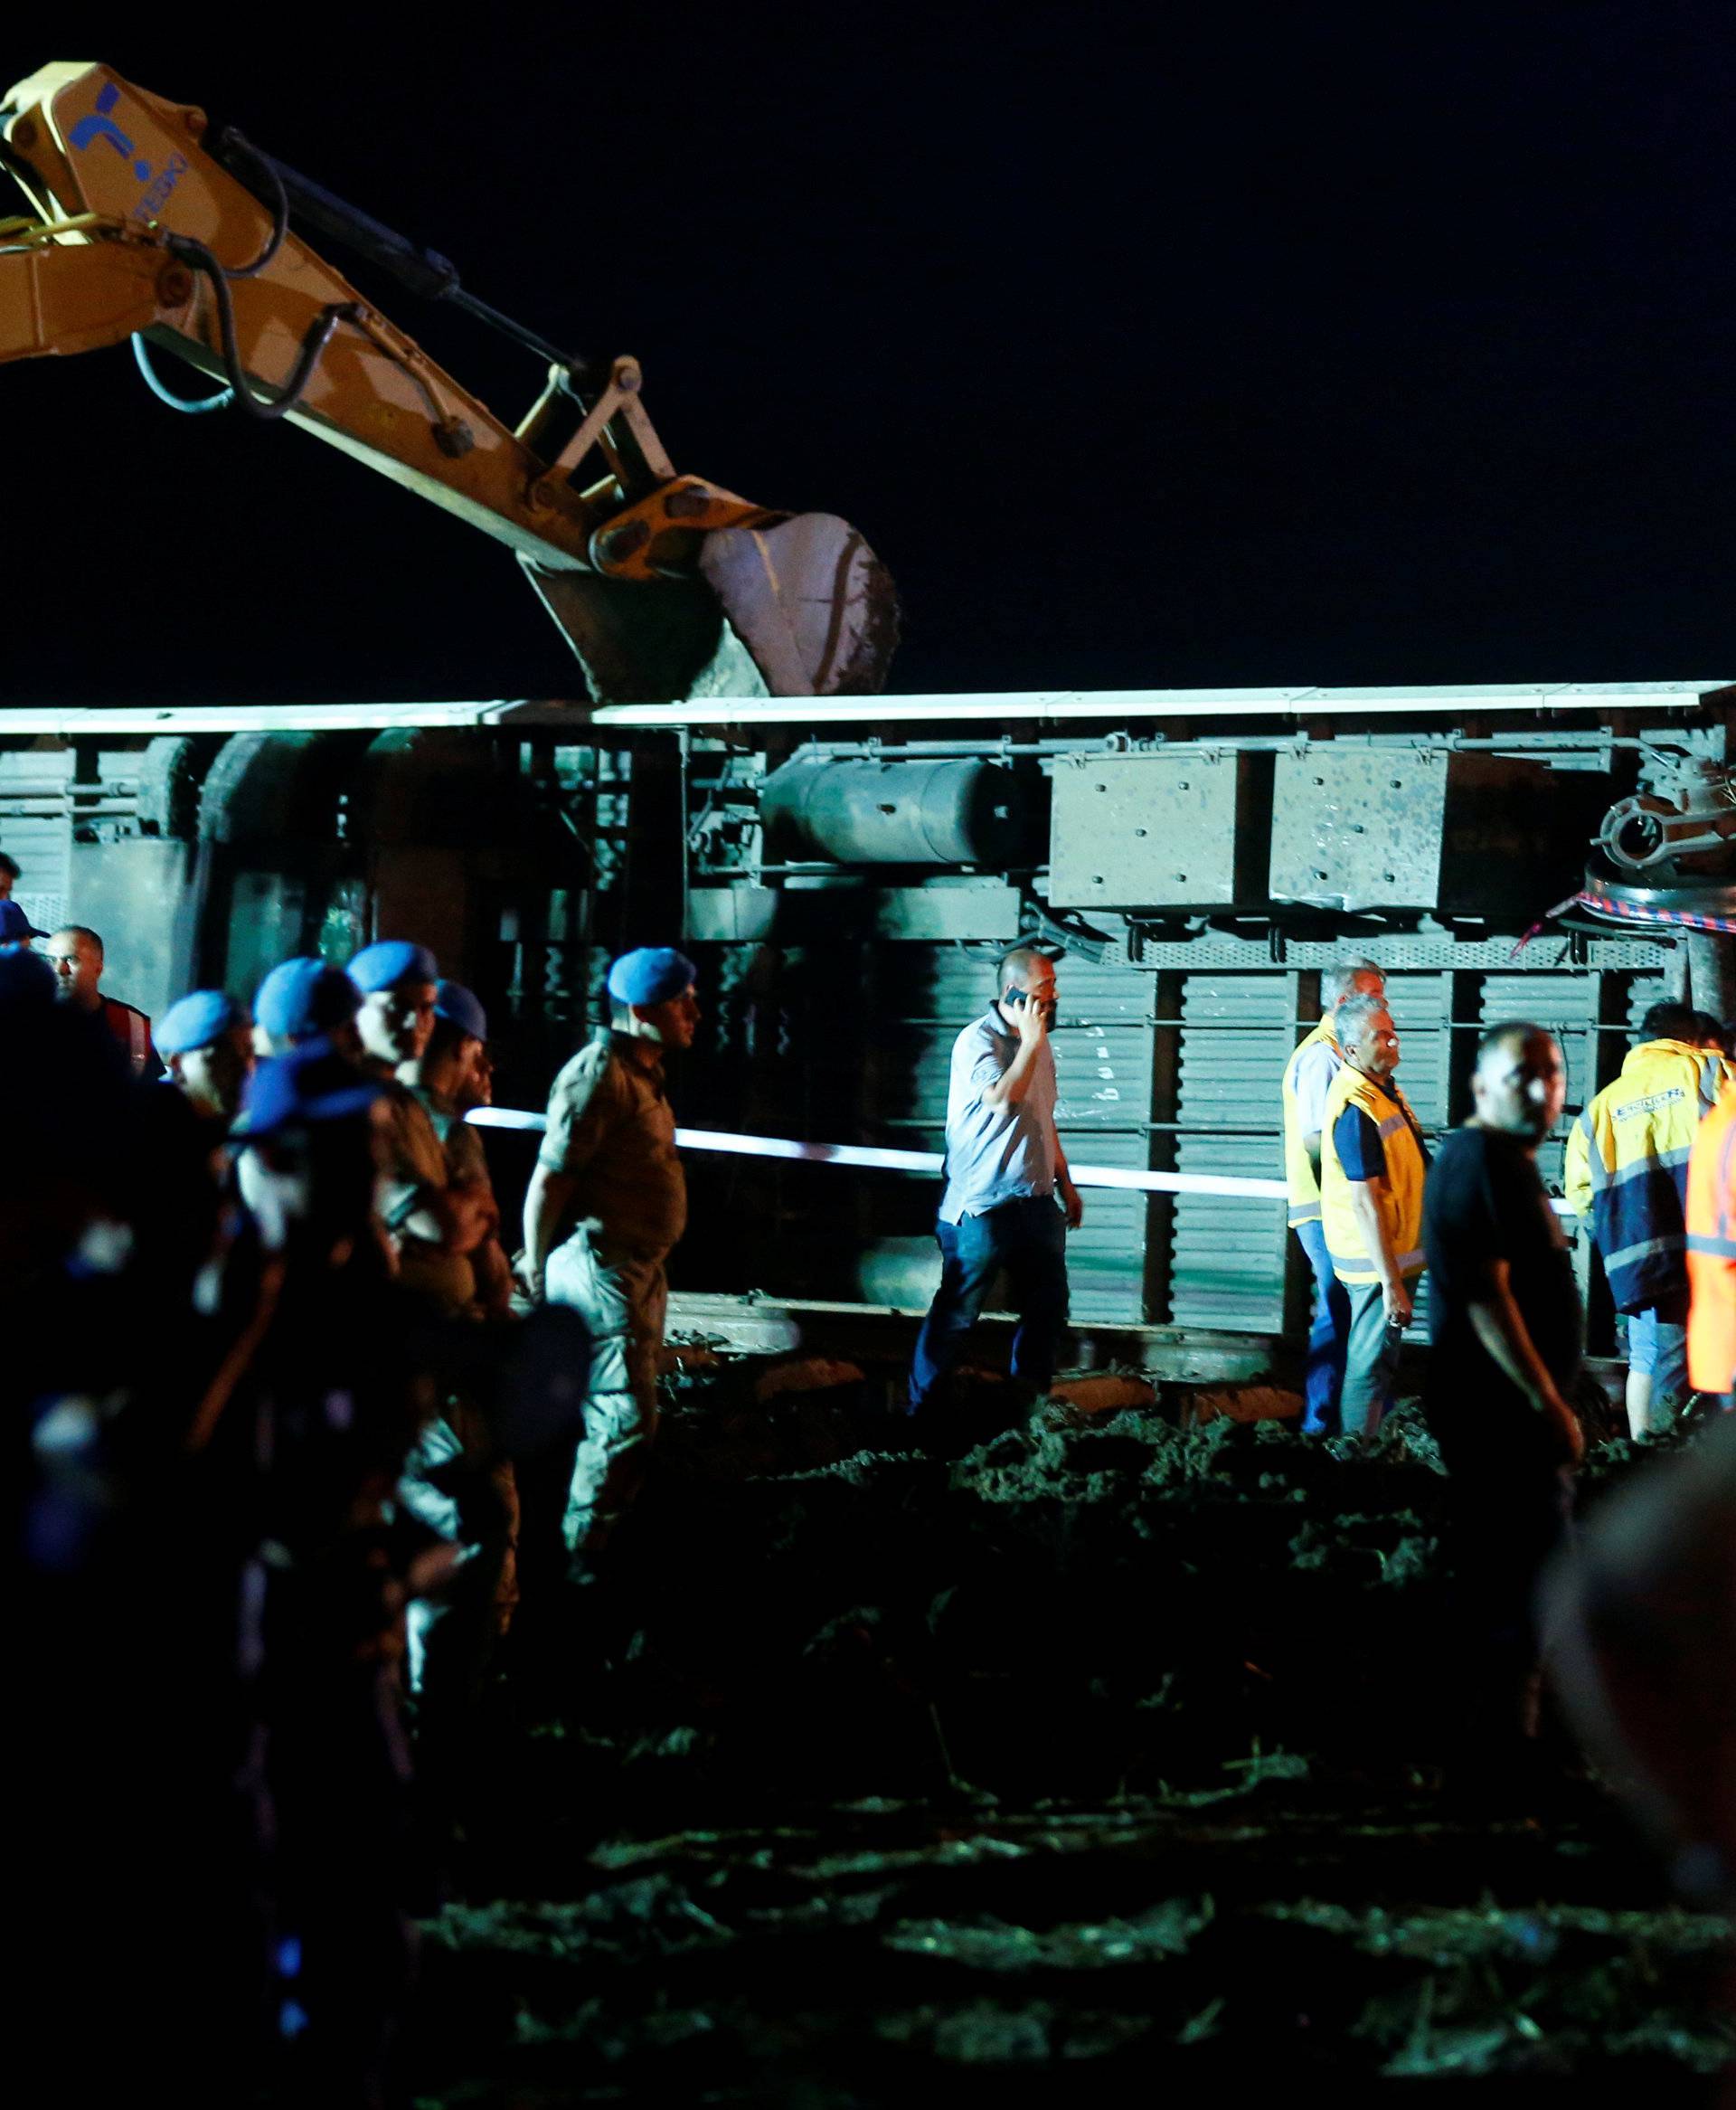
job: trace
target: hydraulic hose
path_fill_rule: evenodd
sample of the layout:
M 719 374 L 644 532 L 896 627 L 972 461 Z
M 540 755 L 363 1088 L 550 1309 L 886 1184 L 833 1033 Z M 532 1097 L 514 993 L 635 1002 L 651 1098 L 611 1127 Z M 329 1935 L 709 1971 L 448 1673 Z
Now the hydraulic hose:
M 151 393 L 163 403 L 179 414 L 198 415 L 224 410 L 232 406 L 236 400 L 234 388 L 227 386 L 209 395 L 199 398 L 184 397 L 168 387 L 158 374 L 151 359 L 146 339 L 136 333 L 131 339 L 136 363 Z
M 207 246 L 188 236 L 169 236 L 167 245 L 172 254 L 209 279 L 216 303 L 223 366 L 234 404 L 257 420 L 272 421 L 282 417 L 297 405 L 328 341 L 341 320 L 359 320 L 361 311 L 355 303 L 335 303 L 324 308 L 307 333 L 294 368 L 281 393 L 275 399 L 263 400 L 254 394 L 240 359 L 229 280 L 231 276 Z

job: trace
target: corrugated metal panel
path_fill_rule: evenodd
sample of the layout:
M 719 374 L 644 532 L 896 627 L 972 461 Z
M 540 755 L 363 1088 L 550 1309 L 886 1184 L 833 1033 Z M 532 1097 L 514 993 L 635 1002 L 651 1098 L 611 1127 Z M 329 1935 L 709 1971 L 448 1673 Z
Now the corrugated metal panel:
M 1281 1074 L 1297 1040 L 1293 977 L 1276 973 L 1185 976 L 1183 982 L 1176 1163 L 1180 1171 L 1272 1178 L 1281 1174 Z M 1175 1324 L 1276 1332 L 1282 1325 L 1287 1229 L 1283 1202 L 1183 1194 L 1175 1204 L 1168 1316 Z
M 1272 1178 L 1282 1174 L 1280 1075 L 1302 1029 L 1295 1023 L 1293 978 L 1273 974 L 1189 975 L 1184 981 L 1177 1165 L 1182 1171 Z M 1282 1326 L 1287 1251 L 1286 1210 L 1282 1202 L 1187 1195 L 1175 1200 L 1169 1306 L 1173 1323 L 1274 1332 Z M 1442 973 L 1392 976 L 1388 991 L 1403 1052 L 1399 1078 L 1424 1129 L 1436 1132 L 1447 1121 L 1449 1067 L 1448 1014 L 1452 979 Z
M 1053 1037 L 1059 1091 L 1058 1126 L 1070 1154 L 1096 1163 L 1143 1167 L 1149 1163 L 1146 1126 L 1151 1103 L 1153 1037 L 1149 1022 L 1152 977 L 1127 967 L 1098 967 L 1064 959 L 1059 964 L 1060 1014 Z M 902 959 L 916 949 L 900 948 L 900 986 L 892 998 L 907 1010 L 896 1031 L 896 1049 L 878 1065 L 867 1112 L 870 1128 L 906 1146 L 942 1149 L 950 1055 L 959 1030 L 986 1009 L 993 994 L 993 953 L 925 947 L 921 970 L 907 974 Z M 1069 1275 L 1076 1317 L 1131 1321 L 1142 1318 L 1147 1203 L 1143 1196 L 1100 1191 L 1087 1196 L 1085 1224 L 1069 1241 Z M 892 1204 L 887 1197 L 875 1206 L 890 1222 Z
M 1551 1031 L 1561 1046 L 1568 1073 L 1567 1106 L 1581 1107 L 1597 1091 L 1597 1023 L 1599 1002 L 1599 978 L 1591 974 L 1517 973 L 1485 976 L 1480 993 L 1480 1019 L 1485 1029 L 1511 1021 L 1534 1022 Z M 1566 1136 L 1571 1115 L 1565 1115 L 1552 1137 L 1539 1148 L 1538 1169 L 1547 1186 L 1560 1188 Z
M 1431 1137 L 1448 1123 L 1451 1059 L 1449 1026 L 1452 978 L 1441 973 L 1399 973 L 1388 978 L 1386 995 L 1401 1044 L 1401 1062 L 1395 1077 L 1423 1128 Z
M 1628 1034 L 1629 1046 L 1640 1039 L 1641 1021 L 1645 1014 L 1652 1006 L 1664 1000 L 1668 993 L 1665 976 L 1661 972 L 1655 975 L 1636 975 L 1630 983 L 1628 997 Z M 1610 1074 L 1614 1074 L 1620 1064 L 1611 1064 Z
M 66 920 L 71 837 L 70 790 L 74 759 L 71 750 L 0 750 L 0 845 L 22 867 L 14 896 L 33 923 L 50 930 Z

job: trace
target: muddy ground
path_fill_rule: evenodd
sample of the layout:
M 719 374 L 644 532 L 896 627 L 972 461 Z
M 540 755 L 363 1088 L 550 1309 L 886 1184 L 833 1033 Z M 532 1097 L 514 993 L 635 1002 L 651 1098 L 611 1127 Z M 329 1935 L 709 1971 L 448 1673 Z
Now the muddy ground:
M 1306 1440 L 1250 1402 L 1127 1386 L 1137 1405 L 1019 1414 L 1002 1387 L 978 1388 L 950 1459 L 914 1452 L 889 1439 L 881 1388 L 838 1369 L 774 1377 L 747 1360 L 675 1378 L 657 1476 L 603 1579 L 580 1594 L 582 1642 L 554 1684 L 502 1683 L 453 1902 L 429 1923 L 416 2036 L 419 2102 L 445 2110 L 546 2110 L 569 2103 L 876 2105 L 953 2084 L 992 2086 L 996 2101 L 1124 2100 L 1157 2083 L 1283 2077 L 1619 2077 L 1682 2102 L 1711 2102 L 1736 2039 L 1712 2009 L 1731 1930 L 1672 1902 L 1652 1854 L 1595 1782 L 1473 1795 L 1447 1765 L 1457 1731 L 1452 1582 L 1439 1540 L 1443 1481 L 1416 1409 L 1401 1406 L 1370 1454 Z M 1592 1504 L 1636 1464 L 1632 1445 L 1608 1441 L 1588 1461 L 1581 1500 Z

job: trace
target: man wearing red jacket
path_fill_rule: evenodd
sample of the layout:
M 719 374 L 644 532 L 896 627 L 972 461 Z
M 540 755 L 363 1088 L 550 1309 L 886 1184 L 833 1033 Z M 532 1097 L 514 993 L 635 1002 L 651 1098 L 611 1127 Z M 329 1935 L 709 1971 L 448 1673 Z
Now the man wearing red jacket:
M 44 953 L 56 976 L 59 998 L 100 1020 L 122 1047 L 135 1077 L 152 1081 L 165 1075 L 165 1066 L 152 1041 L 150 1017 L 135 1008 L 103 994 L 99 989 L 106 952 L 99 934 L 86 926 L 67 925 L 52 933 L 47 941 Z

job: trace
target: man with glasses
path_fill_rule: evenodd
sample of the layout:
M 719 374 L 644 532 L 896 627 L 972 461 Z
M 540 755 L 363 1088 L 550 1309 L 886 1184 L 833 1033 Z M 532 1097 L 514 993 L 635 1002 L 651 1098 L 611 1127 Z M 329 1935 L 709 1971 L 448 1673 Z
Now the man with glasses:
M 1350 1320 L 1340 1410 L 1341 1433 L 1366 1441 L 1373 1436 L 1390 1401 L 1402 1336 L 1413 1312 L 1412 1286 L 1424 1267 L 1421 1234 L 1423 1189 L 1429 1159 L 1416 1117 L 1392 1076 L 1400 1061 L 1400 1042 L 1383 997 L 1361 996 L 1340 1005 L 1335 1026 L 1344 1062 L 1327 1095 L 1321 1137 L 1321 1217 L 1335 1274 L 1350 1293 Z

